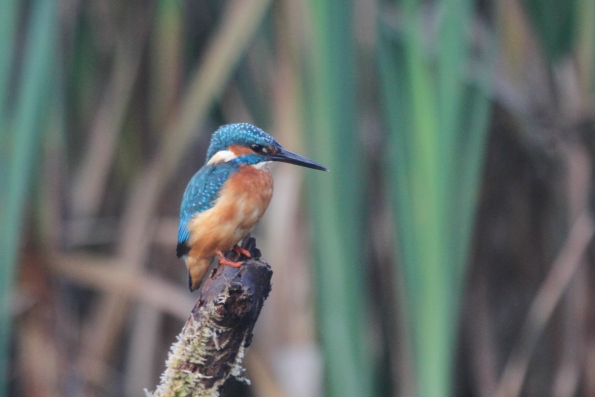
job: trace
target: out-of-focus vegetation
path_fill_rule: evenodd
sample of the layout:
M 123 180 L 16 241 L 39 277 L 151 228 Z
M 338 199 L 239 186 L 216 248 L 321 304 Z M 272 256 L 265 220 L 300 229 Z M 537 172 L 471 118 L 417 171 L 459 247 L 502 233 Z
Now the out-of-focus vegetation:
M 258 0 L 152 2 L 7 0 L 0 2 L 0 214 L 0 371 L 0 396 L 136 396 L 156 385 L 167 350 L 189 313 L 195 297 L 187 292 L 184 266 L 174 255 L 178 209 L 185 184 L 202 164 L 211 132 L 223 123 L 252 122 L 273 134 L 287 149 L 303 153 L 330 168 L 330 173 L 314 173 L 286 165 L 274 165 L 276 195 L 256 234 L 261 250 L 274 269 L 272 294 L 264 308 L 245 362 L 252 387 L 231 383 L 223 393 L 232 396 L 520 396 L 595 396 L 595 315 L 589 304 L 595 297 L 593 267 L 592 174 L 595 145 L 595 3 L 591 0 L 418 1 Z
M 402 296 L 404 319 L 410 328 L 416 381 L 418 394 L 424 396 L 445 395 L 451 388 L 452 367 L 458 314 L 465 276 L 468 250 L 473 223 L 489 113 L 489 94 L 495 46 L 489 39 L 482 43 L 473 43 L 474 1 L 442 1 L 436 5 L 437 15 L 431 36 L 426 31 L 427 18 L 421 2 L 410 1 L 402 6 L 403 21 L 402 37 L 395 37 L 395 28 L 379 26 L 379 34 L 381 71 L 379 84 L 382 90 L 383 109 L 388 125 L 387 180 L 392 196 L 400 244 L 400 255 L 405 292 Z M 426 44 L 426 40 L 432 40 L 432 45 Z

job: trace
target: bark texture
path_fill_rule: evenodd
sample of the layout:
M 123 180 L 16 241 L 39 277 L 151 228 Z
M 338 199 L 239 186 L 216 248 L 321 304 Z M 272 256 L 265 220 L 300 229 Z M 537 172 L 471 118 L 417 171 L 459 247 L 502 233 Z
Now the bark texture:
M 261 259 L 252 237 L 246 239 L 241 246 L 251 252 L 252 259 L 243 262 L 240 268 L 218 265 L 207 278 L 189 318 L 171 349 L 160 384 L 153 393 L 145 392 L 150 397 L 219 397 L 220 388 L 229 377 L 233 376 L 242 381 L 249 382 L 244 376 L 242 361 L 246 349 L 251 343 L 253 329 L 265 300 L 270 292 L 272 271 L 269 265 Z M 229 259 L 239 260 L 234 252 Z

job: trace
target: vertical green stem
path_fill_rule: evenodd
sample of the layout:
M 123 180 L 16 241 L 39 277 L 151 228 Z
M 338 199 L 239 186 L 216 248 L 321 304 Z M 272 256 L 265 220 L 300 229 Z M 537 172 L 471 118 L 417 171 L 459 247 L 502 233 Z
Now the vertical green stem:
M 0 58 L 0 111 L 3 111 L 6 104 L 6 99 L 8 95 L 7 85 L 9 81 L 13 56 L 14 39 L 16 30 L 16 24 L 18 20 L 18 2 L 15 0 L 4 0 L 0 2 L 0 53 L 3 54 Z
M 8 357 L 11 330 L 10 305 L 13 285 L 15 264 L 18 258 L 21 228 L 25 205 L 28 201 L 28 193 L 34 166 L 37 160 L 41 129 L 41 122 L 46 114 L 51 98 L 55 52 L 56 2 L 39 0 L 32 3 L 27 36 L 26 48 L 17 96 L 13 121 L 3 117 L 0 125 L 3 129 L 2 150 L 10 156 L 3 162 L 1 171 L 6 183 L 1 185 L 0 222 L 0 300 L 2 306 L 0 312 L 0 377 L 0 396 L 7 395 Z
M 327 388 L 329 396 L 372 396 L 371 367 L 365 342 L 366 302 L 363 254 L 363 160 L 356 129 L 355 45 L 353 35 L 353 5 L 351 1 L 337 0 L 331 1 L 311 0 L 309 4 L 313 27 L 313 39 L 309 61 L 312 85 L 309 89 L 308 102 L 311 118 L 305 122 L 309 129 L 309 140 L 313 152 L 312 156 L 330 169 L 329 174 L 311 173 L 309 194 L 313 217 L 316 257 L 316 271 L 319 329 L 326 362 Z
M 400 242 L 399 251 L 406 289 L 404 313 L 411 332 L 416 372 L 417 396 L 448 396 L 452 390 L 454 342 L 471 227 L 474 213 L 479 171 L 482 163 L 489 102 L 486 95 L 477 95 L 478 90 L 469 89 L 468 76 L 470 31 L 473 15 L 472 1 L 466 0 L 444 0 L 433 3 L 438 11 L 431 16 L 424 12 L 425 3 L 417 0 L 404 0 L 401 8 L 403 24 L 402 35 L 391 37 L 383 27 L 379 30 L 379 54 L 381 79 L 386 117 L 390 133 L 387 153 L 391 171 L 388 176 L 392 192 Z M 429 23 L 437 23 L 437 37 L 430 37 Z

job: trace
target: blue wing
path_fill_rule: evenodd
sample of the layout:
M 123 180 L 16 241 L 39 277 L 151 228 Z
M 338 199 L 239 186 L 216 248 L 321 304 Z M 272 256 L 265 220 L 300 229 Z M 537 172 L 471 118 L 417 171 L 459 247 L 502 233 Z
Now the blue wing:
M 180 223 L 178 233 L 177 257 L 187 254 L 190 248 L 186 245 L 190 233 L 187 227 L 188 222 L 197 214 L 207 210 L 213 206 L 224 183 L 233 173 L 239 170 L 239 165 L 235 162 L 226 162 L 213 165 L 207 165 L 203 167 L 192 177 L 185 191 L 181 205 L 180 216 Z

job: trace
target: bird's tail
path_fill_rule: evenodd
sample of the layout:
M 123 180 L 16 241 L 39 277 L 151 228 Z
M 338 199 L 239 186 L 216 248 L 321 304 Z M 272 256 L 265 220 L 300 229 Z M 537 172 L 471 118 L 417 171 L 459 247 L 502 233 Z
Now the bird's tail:
M 190 256 L 186 256 L 185 259 L 186 263 L 189 273 L 189 288 L 191 292 L 195 290 L 200 286 L 201 282 L 208 270 L 211 264 L 212 258 L 194 258 Z

